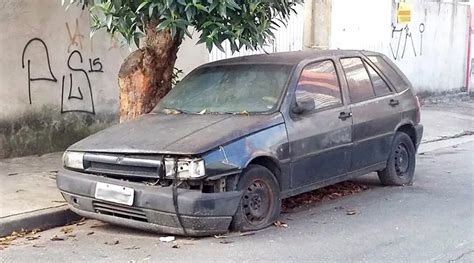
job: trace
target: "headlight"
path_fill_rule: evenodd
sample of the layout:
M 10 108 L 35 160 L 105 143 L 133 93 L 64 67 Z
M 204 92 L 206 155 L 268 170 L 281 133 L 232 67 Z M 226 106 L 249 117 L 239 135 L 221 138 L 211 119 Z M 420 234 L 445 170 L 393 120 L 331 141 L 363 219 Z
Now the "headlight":
M 66 151 L 63 156 L 63 161 L 64 167 L 75 169 L 84 169 L 83 161 L 84 153 L 82 152 L 78 152 Z
M 166 177 L 170 178 L 174 178 L 175 164 L 177 165 L 177 177 L 181 179 L 194 179 L 202 177 L 205 175 L 205 167 L 204 160 L 200 159 L 178 159 L 178 160 L 171 158 L 165 158 L 165 163 Z

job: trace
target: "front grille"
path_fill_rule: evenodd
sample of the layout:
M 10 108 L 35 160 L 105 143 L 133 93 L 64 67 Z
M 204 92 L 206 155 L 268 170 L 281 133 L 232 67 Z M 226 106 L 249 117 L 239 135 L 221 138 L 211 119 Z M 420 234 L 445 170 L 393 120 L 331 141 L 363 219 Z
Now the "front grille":
M 149 156 L 131 156 L 121 155 L 88 153 L 84 155 L 84 166 L 86 172 L 103 176 L 117 178 L 125 179 L 133 181 L 145 181 L 158 180 L 162 171 L 162 162 L 160 158 L 156 156 L 154 160 Z
M 99 201 L 93 201 L 93 207 L 95 212 L 97 213 L 123 218 L 135 220 L 137 221 L 148 222 L 146 215 L 143 210 L 138 208 L 121 205 L 108 203 Z

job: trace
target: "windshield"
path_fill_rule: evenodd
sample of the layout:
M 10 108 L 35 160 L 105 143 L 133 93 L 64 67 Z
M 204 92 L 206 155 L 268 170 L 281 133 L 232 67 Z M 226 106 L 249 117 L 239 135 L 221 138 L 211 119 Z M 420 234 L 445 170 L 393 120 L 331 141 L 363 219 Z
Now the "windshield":
M 153 112 L 172 113 L 198 113 L 202 114 L 211 113 L 259 113 L 272 111 L 276 108 L 291 70 L 291 65 L 267 64 L 241 64 L 237 65 L 229 65 L 210 67 L 204 67 L 193 72 L 176 85 L 159 103 Z

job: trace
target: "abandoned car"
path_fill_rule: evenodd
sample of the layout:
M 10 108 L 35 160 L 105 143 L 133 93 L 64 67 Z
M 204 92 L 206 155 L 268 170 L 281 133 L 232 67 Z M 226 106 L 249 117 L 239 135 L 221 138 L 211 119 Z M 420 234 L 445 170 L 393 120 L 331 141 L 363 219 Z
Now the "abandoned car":
M 151 113 L 101 131 L 69 147 L 64 154 L 64 169 L 57 175 L 57 185 L 73 211 L 83 216 L 121 225 L 167 233 L 197 236 L 223 233 L 229 230 L 246 231 L 261 229 L 273 223 L 279 216 L 282 199 L 375 171 L 384 185 L 405 185 L 411 183 L 414 175 L 416 150 L 421 140 L 423 129 L 420 123 L 420 105 L 405 75 L 385 56 L 376 52 L 333 50 L 329 51 L 304 51 L 247 56 L 223 60 L 202 65 L 190 73 L 165 96 Z

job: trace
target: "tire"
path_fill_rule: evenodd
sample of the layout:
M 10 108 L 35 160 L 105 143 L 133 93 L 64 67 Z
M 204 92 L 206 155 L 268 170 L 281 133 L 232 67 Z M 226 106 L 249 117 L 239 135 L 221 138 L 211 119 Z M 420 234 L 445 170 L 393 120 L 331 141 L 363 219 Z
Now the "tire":
M 262 229 L 272 224 L 277 219 L 280 214 L 281 207 L 280 190 L 279 185 L 272 172 L 265 167 L 258 165 L 250 165 L 244 170 L 237 186 L 237 189 L 243 192 L 236 214 L 235 214 L 230 227 L 232 231 L 253 231 Z
M 412 183 L 414 175 L 416 160 L 416 151 L 412 141 L 410 137 L 406 133 L 400 132 L 396 132 L 393 142 L 391 151 L 387 163 L 387 167 L 383 170 L 378 172 L 379 179 L 383 185 L 392 186 L 400 186 L 409 185 Z

